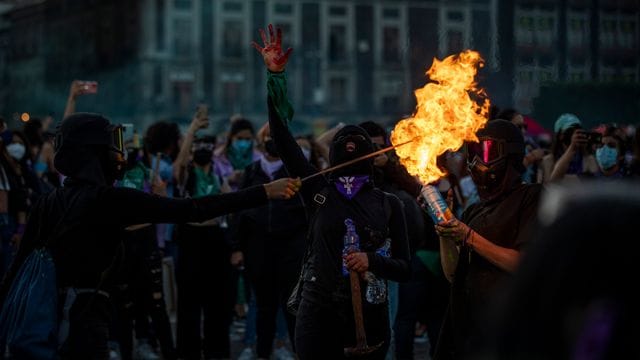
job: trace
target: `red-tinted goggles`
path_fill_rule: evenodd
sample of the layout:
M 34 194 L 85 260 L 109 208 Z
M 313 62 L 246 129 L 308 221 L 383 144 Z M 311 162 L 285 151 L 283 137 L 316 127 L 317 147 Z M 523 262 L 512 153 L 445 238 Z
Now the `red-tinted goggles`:
M 467 158 L 470 163 L 475 160 L 479 160 L 484 164 L 489 165 L 504 159 L 509 154 L 519 153 L 523 151 L 521 143 L 508 143 L 504 140 L 500 139 L 484 138 L 480 138 L 478 142 L 469 142 L 466 147 L 467 151 Z

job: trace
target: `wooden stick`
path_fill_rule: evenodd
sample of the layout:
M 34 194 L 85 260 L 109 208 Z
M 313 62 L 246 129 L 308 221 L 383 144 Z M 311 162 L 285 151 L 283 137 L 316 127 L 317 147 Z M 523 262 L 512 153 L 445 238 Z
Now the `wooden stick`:
M 316 173 L 310 175 L 306 177 L 301 180 L 303 182 L 309 179 L 331 172 L 348 166 L 358 162 L 364 160 L 374 157 L 392 150 L 398 147 L 403 146 L 412 142 L 414 140 L 411 140 L 397 145 L 393 145 L 383 149 L 381 149 L 372 153 L 364 155 L 355 159 L 350 160 L 346 162 L 320 171 Z

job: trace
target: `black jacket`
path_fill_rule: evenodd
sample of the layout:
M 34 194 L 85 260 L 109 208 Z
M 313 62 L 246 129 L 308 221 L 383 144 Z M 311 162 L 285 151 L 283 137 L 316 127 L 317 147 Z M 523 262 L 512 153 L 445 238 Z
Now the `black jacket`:
M 304 183 L 300 191 L 310 217 L 309 240 L 311 244 L 311 254 L 305 275 L 303 298 L 312 297 L 316 299 L 345 301 L 351 297 L 348 277 L 342 276 L 342 261 L 343 237 L 346 231 L 344 222 L 347 217 L 353 220 L 360 238 L 361 250 L 368 253 L 369 271 L 383 278 L 398 281 L 407 281 L 410 276 L 410 257 L 406 224 L 401 201 L 396 196 L 385 193 L 370 184 L 361 189 L 355 197 L 350 200 L 345 199 L 326 178 L 319 176 L 310 179 Z M 306 159 L 293 137 L 278 114 L 272 100 L 268 97 L 270 131 L 289 174 L 293 177 L 305 177 L 318 171 Z M 391 258 L 383 257 L 374 251 L 383 244 L 387 237 L 391 239 Z M 319 196 L 324 197 L 324 201 L 319 201 Z
M 266 205 L 244 210 L 236 215 L 232 224 L 232 248 L 236 251 L 243 251 L 247 270 L 252 276 L 260 277 L 261 267 L 274 261 L 290 264 L 292 269 L 299 270 L 306 243 L 305 238 L 307 230 L 307 218 L 301 196 L 297 195 L 294 199 L 286 200 L 269 200 Z M 266 183 L 272 181 L 261 168 L 260 161 L 256 161 L 246 168 L 241 189 Z M 288 176 L 286 169 L 283 167 L 274 173 L 274 180 Z M 273 259 L 269 259 L 274 254 L 279 254 Z

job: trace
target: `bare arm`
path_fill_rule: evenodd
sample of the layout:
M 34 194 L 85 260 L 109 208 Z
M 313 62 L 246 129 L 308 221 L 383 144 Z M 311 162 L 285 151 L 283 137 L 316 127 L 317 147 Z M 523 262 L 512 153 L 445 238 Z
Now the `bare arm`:
M 501 247 L 493 243 L 474 231 L 472 231 L 467 241 L 467 245 L 494 265 L 503 270 L 512 273 L 516 268 L 520 259 L 520 253 L 518 250 Z
M 196 133 L 199 129 L 203 129 L 209 127 L 209 122 L 208 118 L 199 116 L 196 113 L 184 137 L 177 157 L 173 164 L 174 177 L 176 178 L 178 184 L 182 184 L 187 166 L 188 167 L 191 150 Z
M 556 162 L 551 173 L 549 181 L 553 181 L 560 180 L 564 178 L 571 162 L 574 158 L 577 152 L 584 147 L 587 143 L 587 139 L 584 131 L 580 130 L 576 130 L 572 136 L 571 143 L 565 152 Z
M 85 94 L 93 93 L 87 86 L 88 82 L 77 80 L 73 80 L 70 86 L 70 90 L 69 94 L 65 108 L 63 119 L 72 114 L 76 112 L 76 100 L 78 96 Z

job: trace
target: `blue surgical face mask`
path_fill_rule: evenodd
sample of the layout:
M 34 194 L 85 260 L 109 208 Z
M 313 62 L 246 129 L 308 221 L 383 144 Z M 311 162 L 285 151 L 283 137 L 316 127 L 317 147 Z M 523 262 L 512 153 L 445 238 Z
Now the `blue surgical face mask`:
M 246 139 L 235 139 L 237 140 L 233 140 L 232 144 L 231 144 L 234 149 L 239 152 L 243 153 L 247 151 L 251 148 L 253 144 L 252 140 Z
M 19 143 L 12 143 L 6 146 L 7 153 L 16 160 L 21 161 L 24 156 L 26 152 L 26 149 L 24 145 Z
M 596 150 L 596 159 L 601 169 L 606 170 L 611 168 L 616 165 L 618 156 L 618 149 L 607 146 L 603 146 Z
M 173 178 L 173 165 L 169 158 L 168 160 L 164 158 L 160 160 L 159 165 L 158 174 L 163 181 L 171 182 Z

